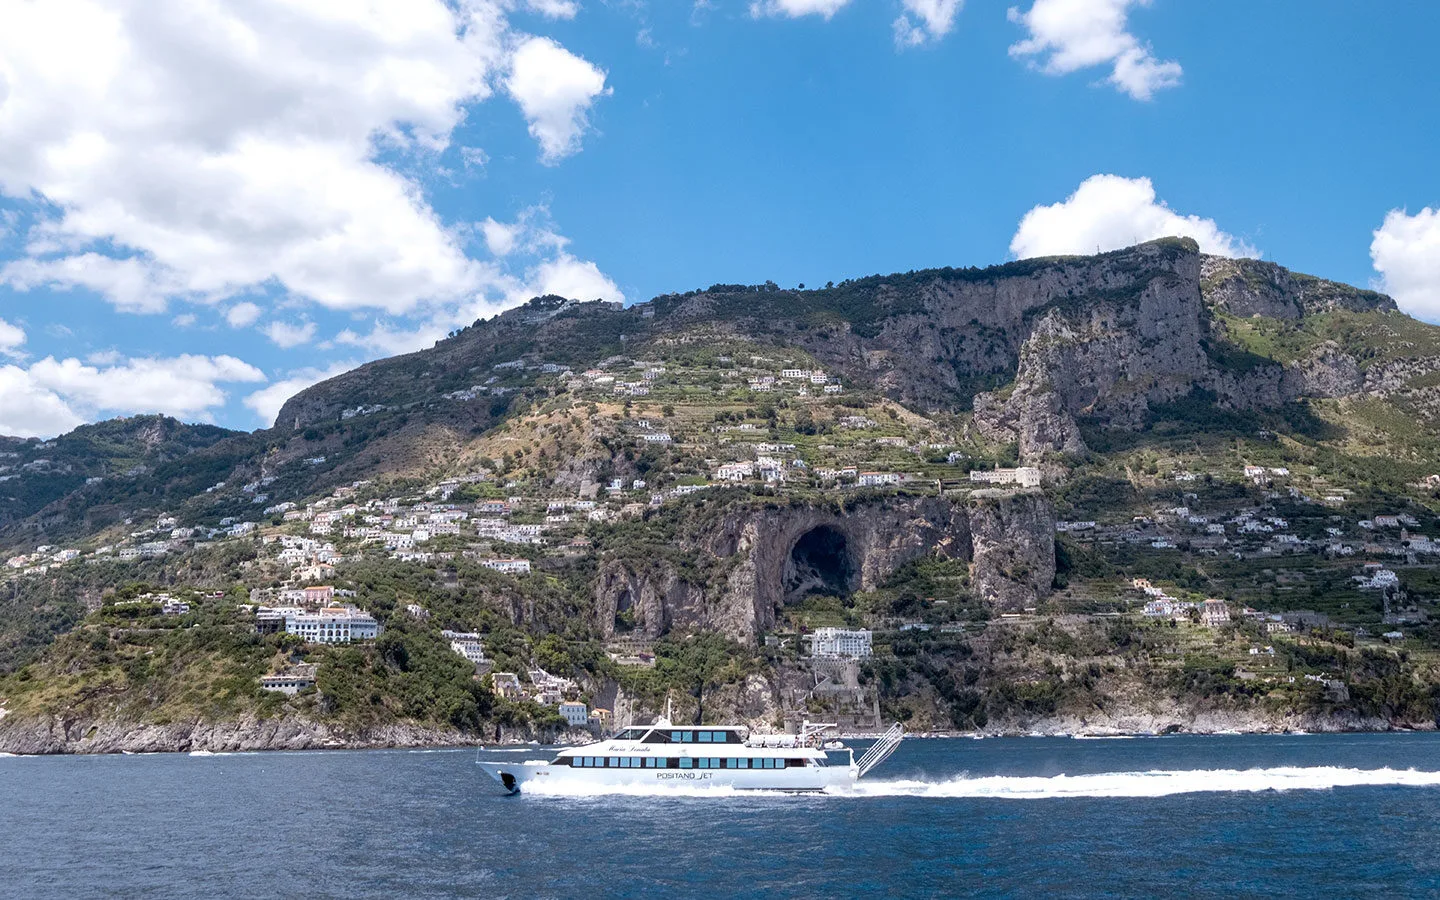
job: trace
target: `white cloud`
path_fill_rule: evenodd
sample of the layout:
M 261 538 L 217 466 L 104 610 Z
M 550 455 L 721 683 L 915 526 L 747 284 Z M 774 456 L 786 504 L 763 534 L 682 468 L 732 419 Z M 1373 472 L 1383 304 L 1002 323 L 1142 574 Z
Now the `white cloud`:
M 495 284 L 504 293 L 500 299 L 477 298 L 471 304 L 407 327 L 384 321 L 375 321 L 366 333 L 347 328 L 335 336 L 333 344 L 360 348 L 370 357 L 399 355 L 432 346 L 454 329 L 472 324 L 476 319 L 489 317 L 538 296 L 553 295 L 584 301 L 600 299 L 625 302 L 625 294 L 594 262 L 578 259 L 562 250 L 566 240 L 545 227 L 546 214 L 542 206 L 525 211 L 516 225 L 515 253 L 533 254 L 542 249 L 559 251 L 552 257 L 544 257 L 526 270 L 524 278 L 496 275 Z
M 15 365 L 0 365 L 0 434 L 21 437 L 50 437 L 70 430 L 84 422 L 84 418 L 71 409 L 58 395 L 36 384 L 25 369 Z
M 265 377 L 258 369 L 230 356 L 183 355 L 175 358 L 136 358 L 119 365 L 103 368 L 86 364 L 73 358 L 58 361 L 50 356 L 29 367 L 29 374 L 36 383 L 66 398 L 67 402 L 98 411 L 154 412 L 177 416 L 200 415 L 225 402 L 226 396 L 217 385 L 223 382 L 263 382 Z
M 1374 267 L 1379 274 L 1379 287 L 1394 298 L 1399 307 L 1409 313 L 1431 321 L 1440 320 L 1440 208 L 1426 208 L 1412 216 L 1399 209 L 1388 212 L 1380 228 L 1374 232 L 1370 251 Z
M 0 355 L 11 356 L 18 354 L 20 348 L 26 341 L 26 334 L 23 329 L 3 319 L 0 319 Z
M 22 291 L 48 286 L 65 289 L 83 288 L 103 294 L 121 311 L 139 313 L 156 313 L 165 310 L 167 295 L 184 294 L 183 288 L 169 273 L 141 258 L 115 258 L 92 252 L 84 252 L 56 258 L 24 258 L 12 261 L 0 269 L 0 281 Z
M 552 18 L 563 19 L 573 19 L 579 11 L 579 4 L 570 0 L 526 0 L 526 6 L 531 10 Z
M 568 254 L 562 253 L 556 258 L 542 263 L 531 272 L 526 286 L 521 293 L 528 299 L 533 296 L 554 295 L 585 301 L 600 299 L 623 302 L 625 297 L 616 284 L 599 270 L 595 263 L 576 259 Z
M 412 352 L 432 346 L 447 335 L 459 322 L 444 323 L 428 322 L 413 328 L 398 328 L 385 322 L 375 322 L 368 333 L 362 334 L 351 329 L 342 330 L 334 339 L 335 344 L 352 346 L 366 351 L 369 356 L 392 356 Z
M 605 85 L 606 73 L 548 38 L 532 37 L 522 42 L 515 51 L 505 83 L 506 89 L 520 107 L 529 124 L 529 132 L 540 144 L 542 161 L 550 165 L 579 150 L 581 136 L 588 127 L 588 113 L 596 98 L 610 93 Z
M 194 326 L 197 321 L 197 315 L 190 313 L 185 313 L 175 316 L 172 320 L 172 325 L 178 328 L 188 328 Z
M 12 365 L 0 366 L 0 432 L 27 437 L 56 435 L 103 414 L 160 413 L 188 419 L 205 417 L 228 400 L 221 384 L 265 381 L 261 371 L 233 357 L 184 355 L 172 358 L 140 358 L 114 362 L 112 354 L 96 355 L 87 363 L 71 357 L 61 361 L 50 356 L 27 367 Z
M 325 369 L 309 368 L 290 373 L 288 377 L 250 394 L 243 401 L 267 427 L 273 424 L 279 411 L 286 401 L 304 389 L 355 368 L 356 362 L 338 362 Z
M 299 324 L 293 324 L 279 321 L 275 321 L 267 324 L 262 330 L 267 337 L 279 347 L 289 349 L 309 342 L 314 338 L 317 328 L 314 322 L 306 322 Z
M 0 192 L 33 205 L 38 224 L 31 228 L 26 257 L 0 267 L 0 281 L 22 290 L 45 286 L 94 289 L 123 311 L 155 313 L 174 299 L 213 303 L 264 288 L 340 310 L 376 309 L 398 316 L 466 303 L 489 288 L 486 265 L 467 256 L 461 231 L 441 221 L 410 172 L 433 165 L 470 107 L 489 98 L 502 77 L 520 102 L 547 162 L 577 151 L 591 103 L 604 90 L 604 73 L 553 42 L 512 32 L 508 18 L 522 0 L 301 0 L 204 3 L 182 0 L 0 0 Z M 523 0 L 524 7 L 552 18 L 571 18 L 579 8 L 573 0 Z M 461 148 L 466 166 L 483 165 L 483 150 Z
M 1110 65 L 1113 71 L 1107 80 L 1118 89 L 1138 100 L 1149 100 L 1156 91 L 1179 84 L 1183 69 L 1178 62 L 1157 60 L 1149 46 L 1127 31 L 1127 17 L 1131 7 L 1148 6 L 1152 0 L 1036 0 L 1027 13 L 1013 6 L 1009 11 L 1009 20 L 1028 29 L 1029 37 L 1010 47 L 1012 57 L 1029 59 L 1038 69 L 1048 74 L 1061 75 L 1096 66 Z
M 1149 178 L 1131 179 L 1113 175 L 1096 175 L 1087 179 L 1065 201 L 1047 206 L 1035 206 L 1024 216 L 1010 244 L 1010 251 L 1018 258 L 1055 255 L 1084 254 L 1121 248 L 1164 236 L 1187 236 L 1195 239 L 1204 253 L 1234 257 L 1258 257 L 1259 253 L 1254 247 L 1220 229 L 1214 220 L 1176 213 L 1157 197 Z
M 963 5 L 963 0 L 903 0 L 904 11 L 893 23 L 896 45 L 901 48 L 917 46 L 941 39 L 953 29 L 955 20 Z M 918 22 L 911 19 L 912 14 Z
M 754 0 L 749 7 L 752 17 L 778 17 L 797 18 L 808 15 L 817 15 L 828 20 L 851 1 L 849 0 Z
M 244 301 L 236 304 L 228 309 L 225 314 L 226 321 L 231 327 L 238 328 L 248 327 L 258 321 L 262 314 L 261 308 L 253 302 Z
M 482 232 L 488 249 L 493 255 L 500 257 L 509 255 L 516 248 L 522 228 L 519 224 L 506 224 L 498 222 L 488 216 L 481 225 Z

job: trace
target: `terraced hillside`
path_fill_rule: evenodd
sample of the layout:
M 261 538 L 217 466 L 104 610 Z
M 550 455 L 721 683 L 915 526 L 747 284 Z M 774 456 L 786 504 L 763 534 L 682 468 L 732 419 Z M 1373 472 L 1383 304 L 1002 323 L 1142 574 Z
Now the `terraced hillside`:
M 982 270 L 928 270 L 802 290 L 724 285 L 624 308 L 547 297 L 460 331 L 428 350 L 370 364 L 296 395 L 271 429 L 245 435 L 154 420 L 94 425 L 46 444 L 13 442 L 3 542 L 9 561 L 0 607 L 0 745 L 45 750 L 410 743 L 560 728 L 554 700 L 571 696 L 620 718 L 642 718 L 674 699 L 691 715 L 730 715 L 769 725 L 823 711 L 861 728 L 895 715 L 923 728 L 1074 729 L 1435 727 L 1440 538 L 1439 330 L 1404 316 L 1387 297 L 1256 262 L 1204 258 L 1189 240 L 1165 240 L 1095 257 L 1029 260 Z M 308 601 L 304 587 L 328 586 L 384 629 L 376 640 L 321 646 L 263 625 L 265 611 Z M 809 643 L 825 627 L 869 630 L 874 654 L 858 661 L 816 658 Z M 314 684 L 292 697 L 261 690 L 262 675 L 312 672 Z M 483 646 L 480 660 L 450 646 Z

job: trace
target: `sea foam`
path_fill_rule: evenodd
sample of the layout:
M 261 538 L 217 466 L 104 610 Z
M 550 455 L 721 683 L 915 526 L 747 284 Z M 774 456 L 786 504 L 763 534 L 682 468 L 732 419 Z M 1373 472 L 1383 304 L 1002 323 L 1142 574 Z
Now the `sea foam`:
M 1149 798 L 1198 793 L 1238 793 L 1310 791 L 1363 786 L 1440 787 L 1440 772 L 1392 769 L 1360 769 L 1322 766 L 1247 769 L 1185 770 L 1097 773 L 1080 775 L 959 777 L 942 780 L 862 780 L 854 786 L 804 796 L 850 800 L 895 797 L 946 799 L 984 799 L 1033 800 L 1063 798 Z M 568 779 L 524 785 L 524 794 L 557 797 L 638 796 L 725 797 L 787 797 L 791 795 L 776 791 L 737 790 L 723 786 L 708 787 L 644 784 L 618 786 L 597 784 Z

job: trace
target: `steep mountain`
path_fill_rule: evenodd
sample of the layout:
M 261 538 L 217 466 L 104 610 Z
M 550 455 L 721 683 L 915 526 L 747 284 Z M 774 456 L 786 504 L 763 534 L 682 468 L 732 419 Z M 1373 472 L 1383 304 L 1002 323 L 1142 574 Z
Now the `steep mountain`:
M 0 619 L 0 747 L 51 750 L 401 742 L 556 727 L 553 710 L 494 694 L 439 632 L 478 632 L 497 671 L 544 669 L 573 679 L 573 693 L 624 716 L 644 716 L 670 699 L 761 723 L 819 708 L 863 728 L 879 710 L 921 727 L 1145 729 L 1434 727 L 1440 690 L 1440 570 L 1440 329 L 1404 316 L 1388 297 L 1255 261 L 1205 257 L 1189 239 L 1166 239 L 1111 253 L 869 277 L 809 290 L 723 284 L 627 307 L 546 296 L 456 332 L 430 349 L 369 364 L 296 394 L 270 429 L 246 435 L 152 418 L 91 425 L 51 442 L 9 442 L 0 544 L 12 550 Z M 255 631 L 245 609 L 324 578 L 383 623 L 381 639 L 356 647 L 319 647 Z M 877 654 L 862 664 L 830 664 L 799 653 L 808 633 L 823 625 L 872 628 Z M 259 691 L 259 675 L 315 665 L 318 688 L 291 700 Z M 194 598 L 178 619 L 147 598 L 162 591 Z
M 240 433 L 214 426 L 184 424 L 165 416 L 137 416 L 82 426 L 51 441 L 0 437 L 0 527 L 24 519 L 86 485 L 96 486 L 108 479 L 133 479 Z

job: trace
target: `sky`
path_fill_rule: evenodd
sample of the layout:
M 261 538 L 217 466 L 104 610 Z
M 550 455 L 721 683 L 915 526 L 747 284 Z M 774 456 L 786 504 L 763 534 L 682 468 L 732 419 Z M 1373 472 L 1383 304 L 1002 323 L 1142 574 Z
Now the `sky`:
M 1304 272 L 1390 292 L 1406 312 L 1440 323 L 1439 3 L 1332 0 L 1021 0 L 518 0 L 0 0 L 0 434 L 48 437 L 101 418 L 154 412 L 246 430 L 270 426 L 281 403 L 303 387 L 371 359 L 428 347 L 451 330 L 546 293 L 637 302 L 718 282 L 797 285 L 938 266 L 986 265 L 1032 256 L 1114 249 L 1163 235 L 1190 234 L 1210 253 L 1261 257 Z

